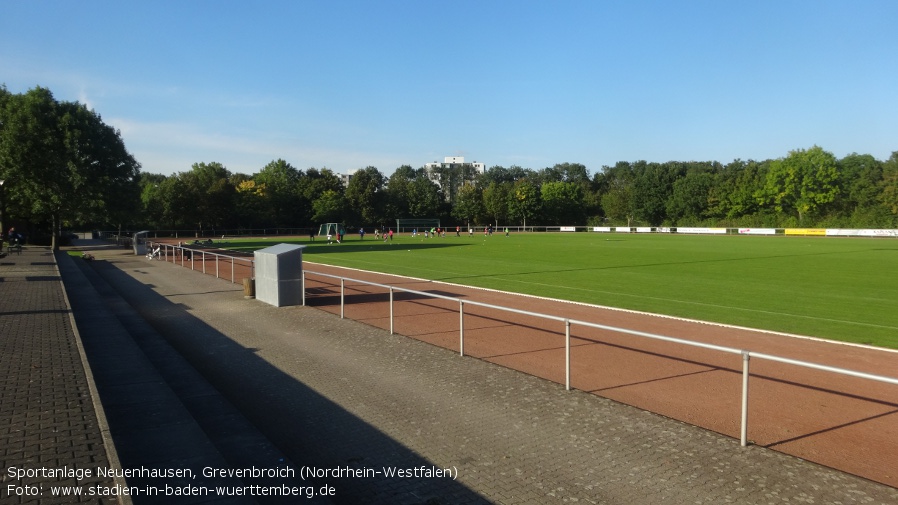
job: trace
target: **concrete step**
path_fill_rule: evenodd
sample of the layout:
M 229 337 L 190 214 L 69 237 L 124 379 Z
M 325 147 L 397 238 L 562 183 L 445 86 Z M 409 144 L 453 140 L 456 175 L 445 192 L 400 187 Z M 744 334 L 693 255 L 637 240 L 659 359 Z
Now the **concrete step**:
M 60 253 L 58 263 L 112 435 L 123 468 L 192 469 L 194 479 L 129 479 L 128 484 L 134 486 L 193 486 L 198 489 L 223 486 L 235 489 L 250 486 L 309 486 L 297 477 L 224 478 L 202 476 L 202 468 L 223 469 L 279 469 L 296 467 L 157 332 L 103 279 L 103 274 L 114 275 L 117 270 L 101 261 L 87 262 Z M 293 503 L 297 498 L 277 496 L 244 497 L 202 495 L 173 497 L 161 495 L 133 497 L 133 503 Z M 329 503 L 319 498 L 310 503 Z

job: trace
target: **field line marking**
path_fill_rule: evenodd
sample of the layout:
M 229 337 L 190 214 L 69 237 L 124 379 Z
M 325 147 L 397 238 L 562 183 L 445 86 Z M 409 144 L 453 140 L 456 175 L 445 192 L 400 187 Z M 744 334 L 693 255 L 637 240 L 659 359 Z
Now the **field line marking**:
M 593 304 L 582 302 L 558 299 L 481 287 L 465 285 L 410 276 L 372 271 L 351 267 L 305 261 L 306 263 L 379 275 L 383 275 L 413 280 L 421 282 L 427 282 L 441 284 L 449 286 L 473 289 L 503 294 L 577 305 L 607 310 L 668 319 L 679 321 L 768 334 L 832 344 L 842 345 L 898 354 L 898 349 L 893 349 L 841 341 L 790 333 L 694 319 L 609 306 Z M 809 316 L 795 316 L 799 317 L 811 317 Z
M 836 319 L 773 311 L 707 303 L 650 296 L 600 290 L 571 287 L 565 289 L 589 292 L 605 293 L 620 296 L 625 296 L 692 305 L 703 306 L 754 313 L 793 317 L 821 321 L 825 321 L 853 325 L 887 329 L 898 330 L 898 327 L 892 326 Z M 555 287 L 559 287 L 557 285 L 512 279 L 506 279 L 510 282 L 516 282 L 540 286 Z
M 611 291 L 573 287 L 560 286 L 555 284 L 543 283 L 510 278 L 511 274 L 507 276 L 494 276 L 497 280 L 539 286 L 543 286 L 590 293 L 603 293 L 612 295 L 690 305 L 710 307 L 750 313 L 763 314 L 837 323 L 850 325 L 893 330 L 898 330 L 898 327 L 855 321 L 836 319 L 741 307 L 667 298 Z M 631 311 L 635 313 L 644 314 L 710 324 L 717 324 L 727 327 L 751 329 L 757 331 L 770 331 L 777 334 L 790 335 L 802 337 L 805 336 L 739 326 L 667 315 L 593 304 L 583 302 L 542 297 L 534 295 L 492 289 L 453 283 L 444 281 L 407 277 L 430 282 L 437 282 L 448 285 L 455 285 L 505 293 L 511 293 L 541 299 L 565 302 L 619 311 Z M 443 273 L 447 272 L 444 270 L 436 270 L 417 268 L 419 270 Z M 380 265 L 375 262 L 365 262 L 374 265 Z

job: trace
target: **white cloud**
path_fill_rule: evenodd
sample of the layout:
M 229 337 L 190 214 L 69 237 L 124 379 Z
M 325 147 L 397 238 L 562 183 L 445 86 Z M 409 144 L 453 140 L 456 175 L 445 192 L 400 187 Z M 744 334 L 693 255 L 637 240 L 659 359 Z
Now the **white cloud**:
M 78 98 L 78 102 L 83 103 L 88 110 L 93 110 L 95 109 L 93 101 L 87 96 L 86 90 L 82 87 L 79 93 Z
M 377 166 L 384 174 L 389 174 L 403 163 L 409 163 L 398 156 L 382 153 L 363 152 L 305 145 L 297 140 L 263 133 L 252 136 L 238 136 L 230 133 L 210 132 L 199 125 L 173 122 L 144 122 L 120 118 L 106 118 L 107 123 L 119 130 L 128 149 L 142 165 L 144 172 L 168 174 L 189 170 L 193 163 L 219 161 L 231 171 L 250 174 L 258 171 L 268 163 L 279 158 L 284 159 L 301 170 L 311 167 L 321 168 L 326 167 L 338 173 L 371 165 Z

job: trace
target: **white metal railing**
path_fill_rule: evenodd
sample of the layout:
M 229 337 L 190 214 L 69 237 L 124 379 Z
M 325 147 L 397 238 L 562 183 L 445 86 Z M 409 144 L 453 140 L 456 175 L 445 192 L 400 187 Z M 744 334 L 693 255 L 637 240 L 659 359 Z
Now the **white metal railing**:
M 220 264 L 223 263 L 230 266 L 230 283 L 236 283 L 235 274 L 235 264 L 243 264 L 249 267 L 251 272 L 254 272 L 254 259 L 236 257 L 231 255 L 223 254 L 171 244 L 159 243 L 149 243 L 148 248 L 151 252 L 156 246 L 160 247 L 160 256 L 158 259 L 168 262 L 170 257 L 172 263 L 177 264 L 178 259 L 180 259 L 181 266 L 185 267 L 185 262 L 189 262 L 191 270 L 195 270 L 195 259 L 198 254 L 201 260 L 202 265 L 201 270 L 203 274 L 212 274 L 206 271 L 206 261 L 207 257 L 214 257 L 215 263 L 215 274 L 216 278 L 223 278 L 220 274 Z
M 306 304 L 305 292 L 306 274 L 332 278 L 340 280 L 340 317 L 345 318 L 345 285 L 346 281 L 382 288 L 389 291 L 389 319 L 390 333 L 394 334 L 394 291 L 401 291 L 421 296 L 457 302 L 459 307 L 459 354 L 464 357 L 464 306 L 469 305 L 530 316 L 564 323 L 565 343 L 565 388 L 571 390 L 571 325 L 576 325 L 631 335 L 742 356 L 741 418 L 740 423 L 740 444 L 745 447 L 748 443 L 748 418 L 750 363 L 751 357 L 833 373 L 898 385 L 898 378 L 883 376 L 756 352 L 666 336 L 572 319 L 554 315 L 540 313 L 430 293 L 347 277 L 303 270 L 302 281 L 302 305 Z
M 571 390 L 571 326 L 576 325 L 710 350 L 730 354 L 740 355 L 742 359 L 740 442 L 743 447 L 748 443 L 748 420 L 750 361 L 752 357 L 802 367 L 869 380 L 898 385 L 898 378 L 872 374 L 746 350 L 699 342 L 573 319 L 458 298 L 336 275 L 304 270 L 302 274 L 302 305 L 306 306 L 306 274 L 340 280 L 340 317 L 345 318 L 345 302 L 346 281 L 387 289 L 389 296 L 389 332 L 394 335 L 394 292 L 399 291 L 425 297 L 444 300 L 458 303 L 459 319 L 459 355 L 464 356 L 464 329 L 465 305 L 473 306 L 519 314 L 563 323 L 565 338 L 565 388 Z M 231 270 L 231 282 L 234 283 L 234 261 L 246 262 L 254 273 L 254 260 L 250 258 L 240 258 L 167 244 L 159 244 L 163 249 L 163 259 L 168 262 L 169 250 L 174 264 L 179 256 L 184 267 L 184 251 L 189 251 L 190 263 L 193 270 L 193 254 L 208 254 L 216 256 L 216 277 L 218 277 L 218 257 L 224 257 L 230 260 Z M 205 256 L 203 256 L 203 272 L 205 273 Z

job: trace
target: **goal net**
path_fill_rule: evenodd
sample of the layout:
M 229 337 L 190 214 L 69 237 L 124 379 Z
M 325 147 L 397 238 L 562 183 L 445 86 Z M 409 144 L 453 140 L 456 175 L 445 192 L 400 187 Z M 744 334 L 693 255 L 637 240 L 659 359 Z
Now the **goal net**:
M 345 230 L 342 224 L 338 223 L 326 223 L 320 225 L 318 236 L 335 236 L 345 234 Z

